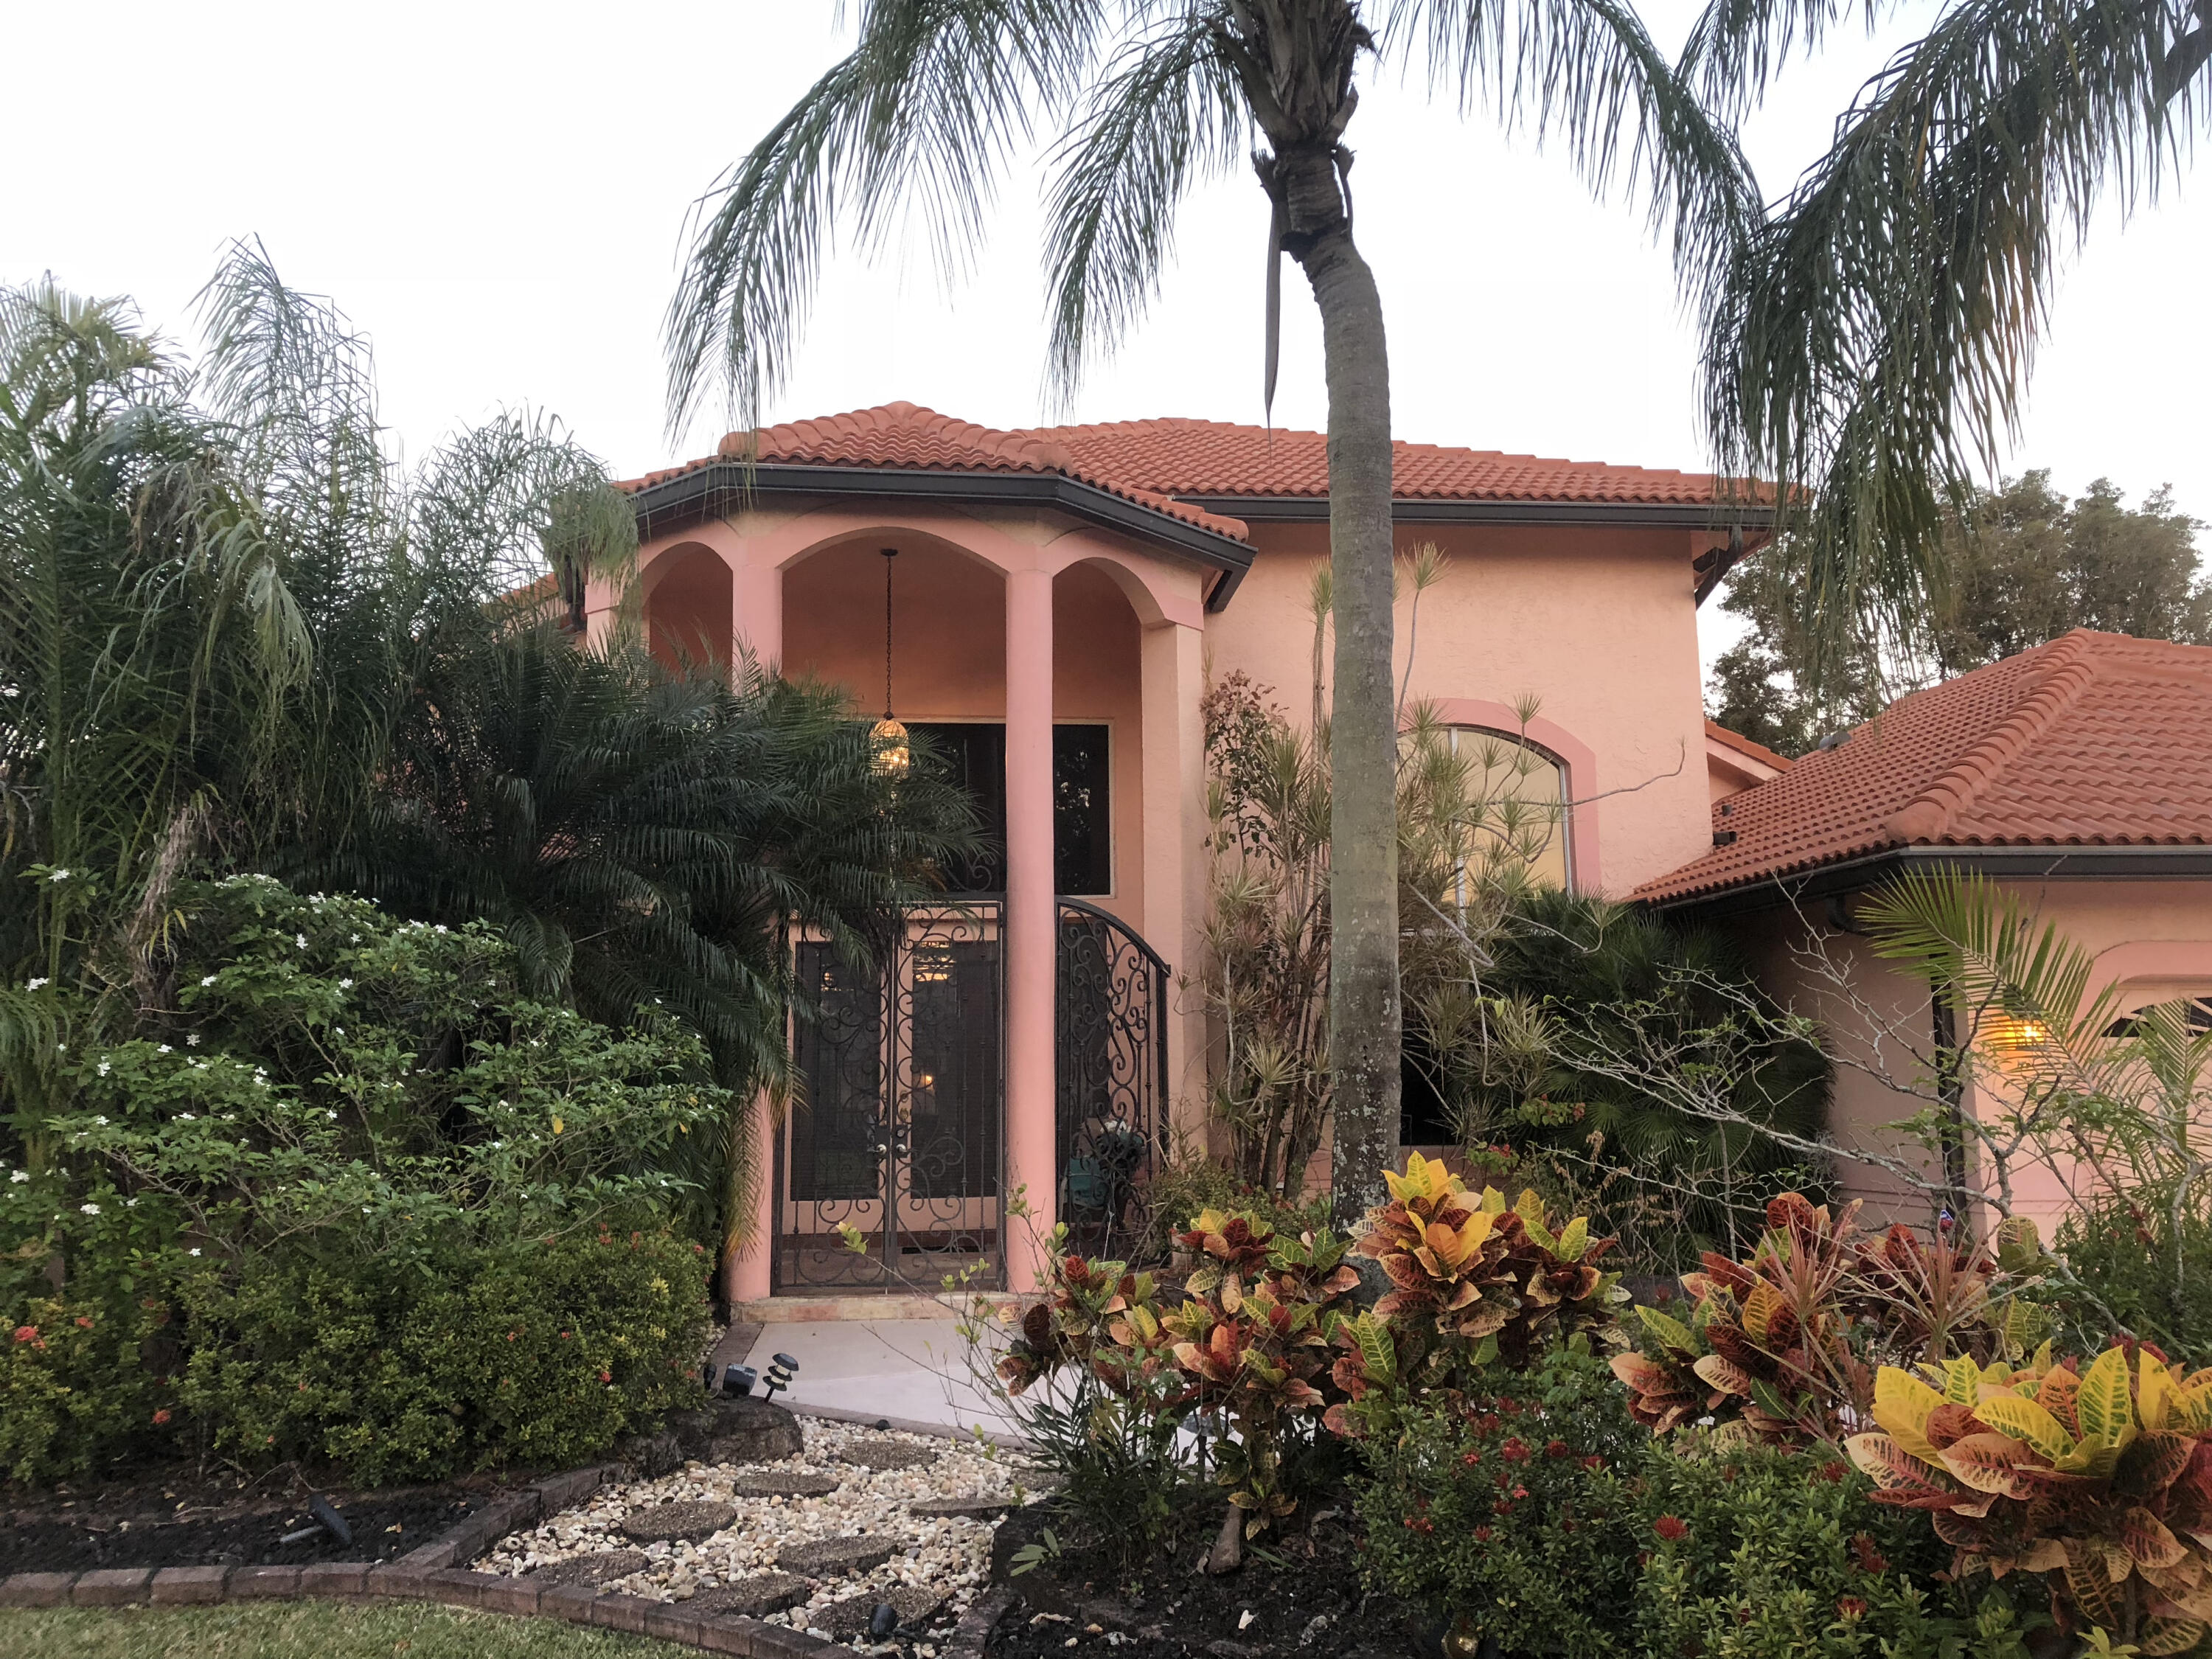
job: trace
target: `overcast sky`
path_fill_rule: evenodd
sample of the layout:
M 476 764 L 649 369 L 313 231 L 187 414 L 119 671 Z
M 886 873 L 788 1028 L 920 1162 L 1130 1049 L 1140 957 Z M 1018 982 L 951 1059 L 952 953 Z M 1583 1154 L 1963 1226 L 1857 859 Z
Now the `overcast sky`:
M 228 237 L 258 234 L 290 284 L 331 295 L 374 340 L 386 416 L 411 454 L 507 404 L 553 410 L 624 475 L 710 448 L 720 423 L 665 434 L 659 326 L 675 280 L 686 209 L 843 50 L 829 0 L 609 5 L 388 3 L 374 8 L 110 3 L 92 12 L 62 5 L 11 9 L 10 125 L 27 143 L 0 179 L 0 282 L 51 272 L 81 292 L 133 295 L 155 325 L 189 340 L 191 301 Z M 1401 438 L 1625 463 L 1702 469 L 1690 333 L 1641 211 L 1623 198 L 1595 201 L 1561 155 L 1425 96 L 1389 71 L 1368 74 L 1352 132 L 1358 236 L 1380 278 L 1391 337 L 1394 422 Z M 2212 518 L 2212 461 L 2201 400 L 2212 375 L 2212 331 L 2195 323 L 2212 257 L 2212 180 L 2187 180 L 2124 224 L 2110 210 L 2063 279 L 2014 469 L 2047 465 L 2067 490 L 2107 475 L 2132 497 L 2170 482 L 2184 510 Z M 917 234 L 871 262 L 841 256 L 823 287 L 797 372 L 770 411 L 787 419 L 904 398 L 994 426 L 1043 419 L 1037 168 L 1024 157 L 1002 186 L 991 241 L 963 281 L 946 286 Z M 1084 386 L 1072 418 L 1101 420 L 1170 414 L 1259 421 L 1264 198 L 1243 171 L 1203 187 L 1184 207 L 1176 262 L 1148 321 Z M 1746 137 L 1767 193 L 1778 195 L 1818 151 L 1855 88 L 1931 13 L 1911 5 L 1878 38 L 1855 35 L 1789 74 Z M 1324 418 L 1316 324 L 1293 266 L 1287 274 L 1280 424 L 1319 427 Z M 1691 15 L 1683 0 L 1660 0 L 1649 24 L 1671 50 Z

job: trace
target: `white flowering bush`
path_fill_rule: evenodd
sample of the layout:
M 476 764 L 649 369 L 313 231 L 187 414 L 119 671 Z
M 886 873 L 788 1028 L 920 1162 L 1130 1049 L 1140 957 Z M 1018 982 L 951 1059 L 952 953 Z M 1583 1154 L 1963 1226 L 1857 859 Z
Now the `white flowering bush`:
M 356 1479 L 424 1478 L 477 1463 L 577 1459 L 684 1396 L 704 1309 L 704 1255 L 677 1230 L 689 1190 L 666 1170 L 729 1109 L 695 1038 L 649 1012 L 620 1032 L 517 994 L 508 947 L 489 929 L 403 924 L 359 898 L 302 896 L 265 878 L 241 877 L 190 891 L 180 911 L 170 995 L 132 1041 L 64 1052 L 70 1109 L 50 1120 L 44 1167 L 9 1169 L 0 1194 L 0 1468 L 23 1480 L 52 1477 L 164 1439 L 246 1462 L 295 1458 L 342 1462 Z

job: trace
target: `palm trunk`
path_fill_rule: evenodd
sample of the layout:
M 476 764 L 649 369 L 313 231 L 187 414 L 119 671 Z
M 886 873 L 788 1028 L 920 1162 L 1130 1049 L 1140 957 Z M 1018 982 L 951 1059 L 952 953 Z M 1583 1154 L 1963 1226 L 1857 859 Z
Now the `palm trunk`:
M 1328 408 L 1328 463 L 1334 646 L 1330 745 L 1331 800 L 1329 1049 L 1334 1084 L 1333 1194 L 1338 1224 L 1347 1226 L 1384 1198 L 1382 1170 L 1395 1163 L 1399 1143 L 1401 1023 L 1397 936 L 1396 737 L 1393 692 L 1393 607 L 1392 456 L 1387 349 L 1379 291 L 1342 218 L 1297 254 L 1322 317 Z

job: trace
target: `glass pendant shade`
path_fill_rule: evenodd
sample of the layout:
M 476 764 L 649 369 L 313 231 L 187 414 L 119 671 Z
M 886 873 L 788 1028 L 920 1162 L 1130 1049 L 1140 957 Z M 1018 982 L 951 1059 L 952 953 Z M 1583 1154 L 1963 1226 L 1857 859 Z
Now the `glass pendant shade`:
M 872 726 L 871 735 L 874 748 L 872 764 L 878 775 L 902 776 L 908 771 L 910 763 L 907 727 L 895 718 L 887 714 Z

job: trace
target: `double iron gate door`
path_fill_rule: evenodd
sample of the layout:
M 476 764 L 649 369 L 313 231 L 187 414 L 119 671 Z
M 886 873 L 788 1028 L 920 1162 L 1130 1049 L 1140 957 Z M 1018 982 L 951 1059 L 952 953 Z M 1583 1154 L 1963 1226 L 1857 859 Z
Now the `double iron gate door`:
M 1007 1249 L 1003 900 L 983 897 L 908 915 L 873 963 L 856 968 L 824 939 L 801 941 L 796 967 L 811 1009 L 793 1022 L 796 1094 L 777 1145 L 773 1286 L 778 1291 L 939 1290 L 951 1273 L 971 1289 L 1003 1286 Z M 1069 1225 L 1072 1248 L 1093 1255 L 1124 1254 L 1142 1219 L 1143 1193 L 1167 1122 L 1166 963 L 1112 915 L 1077 899 L 1059 900 L 1056 990 L 1056 1214 Z

